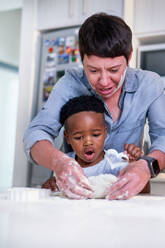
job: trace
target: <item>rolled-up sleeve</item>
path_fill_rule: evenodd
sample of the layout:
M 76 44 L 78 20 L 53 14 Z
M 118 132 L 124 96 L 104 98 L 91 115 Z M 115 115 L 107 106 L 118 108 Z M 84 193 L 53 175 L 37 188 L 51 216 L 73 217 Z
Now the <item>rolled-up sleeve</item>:
M 50 95 L 48 100 L 45 104 L 41 110 L 31 122 L 24 135 L 24 149 L 27 156 L 30 161 L 31 161 L 30 150 L 33 145 L 37 142 L 43 140 L 47 140 L 51 142 L 54 146 L 54 139 L 58 136 L 61 126 L 59 122 L 59 118 L 60 112 L 62 105 L 66 102 L 69 97 L 68 93 L 67 93 L 65 88 L 64 90 L 64 84 L 65 80 L 61 79 L 55 86 L 52 91 L 51 95 Z
M 41 130 L 38 130 L 30 132 L 30 129 L 29 129 L 25 132 L 24 139 L 24 149 L 26 154 L 29 161 L 33 161 L 30 155 L 30 150 L 31 148 L 37 141 L 46 140 L 50 141 L 53 145 L 54 143 L 54 141 L 51 135 L 48 134 Z
M 31 160 L 30 151 L 31 147 L 37 142 L 43 140 L 47 140 L 51 142 L 54 146 L 54 140 L 56 136 L 57 138 L 61 126 L 57 119 L 50 113 L 46 107 L 44 107 L 31 122 L 28 128 L 25 132 L 24 137 L 24 149 L 27 156 L 29 160 Z

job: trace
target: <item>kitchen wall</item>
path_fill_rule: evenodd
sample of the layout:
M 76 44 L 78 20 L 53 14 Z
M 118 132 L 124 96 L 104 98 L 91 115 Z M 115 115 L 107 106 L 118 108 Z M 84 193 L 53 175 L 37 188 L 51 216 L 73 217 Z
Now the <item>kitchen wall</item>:
M 0 47 L 0 62 L 3 62 L 8 64 L 13 65 L 18 67 L 19 63 L 19 55 L 20 41 L 20 37 L 21 17 L 21 9 L 16 9 L 14 10 L 0 11 L 0 28 L 1 32 Z
M 4 67 L 0 65 L 0 138 L 1 136 L 0 143 L 0 154 L 1 152 L 0 159 L 0 187 L 7 187 L 12 186 L 13 175 L 14 161 L 15 142 L 16 130 L 17 105 L 18 101 L 18 83 L 19 85 L 18 73 L 19 72 L 14 69 Z
M 0 159 L 0 187 L 5 187 L 12 186 L 13 180 L 13 173 L 14 163 L 15 149 L 16 127 L 17 109 L 18 99 L 19 77 L 19 57 L 21 22 L 21 9 L 15 9 L 17 6 L 13 6 L 14 9 L 9 9 L 6 4 L 2 6 L 2 1 L 0 4 L 0 28 L 1 32 L 0 45 L 0 138 L 1 136 L 0 147 L 1 154 Z

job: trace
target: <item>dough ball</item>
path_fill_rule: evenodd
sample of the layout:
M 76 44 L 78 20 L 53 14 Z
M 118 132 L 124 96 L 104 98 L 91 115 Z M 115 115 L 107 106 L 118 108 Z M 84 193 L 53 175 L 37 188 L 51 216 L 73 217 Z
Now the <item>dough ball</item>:
M 92 188 L 94 191 L 94 198 L 105 198 L 106 194 L 107 194 L 108 190 L 113 183 L 117 181 L 117 177 L 111 174 L 103 174 L 96 176 L 92 176 L 88 178 L 91 184 L 92 184 Z

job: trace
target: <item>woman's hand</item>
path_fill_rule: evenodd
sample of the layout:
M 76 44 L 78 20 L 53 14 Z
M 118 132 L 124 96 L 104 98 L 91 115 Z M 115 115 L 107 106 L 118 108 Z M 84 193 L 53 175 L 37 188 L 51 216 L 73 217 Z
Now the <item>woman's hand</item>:
M 55 166 L 55 170 L 54 170 L 58 187 L 67 197 L 75 199 L 79 199 L 92 198 L 93 196 L 93 192 L 90 184 L 82 169 L 78 163 L 73 159 L 62 153 L 62 155 L 60 159 L 56 160 L 56 165 L 58 161 L 58 164 L 58 166 Z
M 37 164 L 42 165 L 52 171 L 54 171 L 56 179 L 56 183 L 60 191 L 61 191 L 67 196 L 70 198 L 79 199 L 88 198 L 92 198 L 93 194 L 93 192 L 90 184 L 82 169 L 78 163 L 72 158 L 69 157 L 65 154 L 54 147 L 50 142 L 46 140 L 43 140 L 36 143 L 35 143 L 31 149 L 31 156 L 32 158 Z
M 147 163 L 145 160 L 138 160 L 138 161 L 130 163 L 127 167 L 120 171 L 117 182 L 112 185 L 109 190 L 106 198 L 109 200 L 115 200 L 120 199 L 124 200 L 136 195 L 141 192 L 149 180 L 151 176 L 150 173 Z

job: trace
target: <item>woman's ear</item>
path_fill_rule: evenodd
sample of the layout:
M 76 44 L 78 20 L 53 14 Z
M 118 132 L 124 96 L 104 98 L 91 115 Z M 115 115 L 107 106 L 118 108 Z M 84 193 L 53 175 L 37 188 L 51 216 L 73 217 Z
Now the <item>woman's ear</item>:
M 133 51 L 133 49 L 132 49 L 128 59 L 128 66 L 129 64 L 129 63 L 132 57 Z
M 64 131 L 64 135 L 66 140 L 68 144 L 70 144 L 68 132 L 67 134 L 67 131 Z

